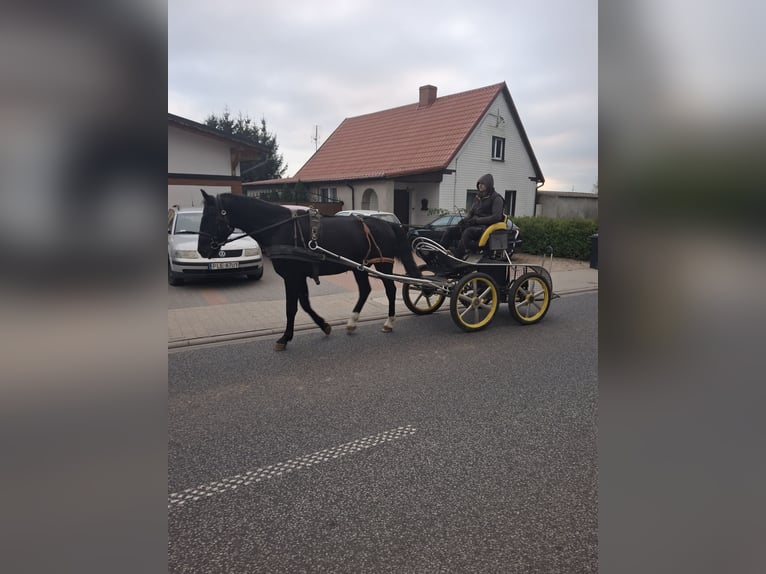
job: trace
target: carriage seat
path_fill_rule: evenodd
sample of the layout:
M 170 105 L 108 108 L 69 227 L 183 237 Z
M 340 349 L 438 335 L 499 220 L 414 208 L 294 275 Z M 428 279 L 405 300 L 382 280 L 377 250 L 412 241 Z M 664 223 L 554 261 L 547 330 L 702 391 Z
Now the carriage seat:
M 498 222 L 487 227 L 484 231 L 478 242 L 478 245 L 480 249 L 487 247 L 491 250 L 500 250 L 507 249 L 508 245 L 507 222 L 508 216 L 504 214 L 502 221 Z

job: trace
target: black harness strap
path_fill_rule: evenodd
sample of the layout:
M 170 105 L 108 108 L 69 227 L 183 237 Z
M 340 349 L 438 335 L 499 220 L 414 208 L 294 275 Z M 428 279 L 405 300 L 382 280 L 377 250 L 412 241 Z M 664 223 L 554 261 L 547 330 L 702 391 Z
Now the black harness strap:
M 308 261 L 312 263 L 312 277 L 316 284 L 320 285 L 319 272 L 319 263 L 324 260 L 323 256 L 320 257 L 315 253 L 307 249 L 308 242 L 304 236 L 302 227 L 297 217 L 309 217 L 309 223 L 312 241 L 317 241 L 320 220 L 321 216 L 317 210 L 313 208 L 309 208 L 306 213 L 297 214 L 293 212 L 294 230 L 294 253 L 289 256 L 282 255 L 281 257 L 297 259 L 304 261 Z M 307 257 L 307 253 L 313 253 L 314 257 Z

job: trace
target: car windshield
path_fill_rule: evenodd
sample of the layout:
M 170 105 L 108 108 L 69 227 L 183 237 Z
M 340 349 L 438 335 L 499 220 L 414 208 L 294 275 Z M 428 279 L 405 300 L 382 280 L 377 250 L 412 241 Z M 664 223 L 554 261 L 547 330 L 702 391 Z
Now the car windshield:
M 439 217 L 430 223 L 433 226 L 446 226 L 451 224 L 452 216 L 450 215 L 447 215 Z
M 177 214 L 174 233 L 178 234 L 185 233 L 190 233 L 195 234 L 199 232 L 200 225 L 202 216 L 201 212 L 182 213 Z

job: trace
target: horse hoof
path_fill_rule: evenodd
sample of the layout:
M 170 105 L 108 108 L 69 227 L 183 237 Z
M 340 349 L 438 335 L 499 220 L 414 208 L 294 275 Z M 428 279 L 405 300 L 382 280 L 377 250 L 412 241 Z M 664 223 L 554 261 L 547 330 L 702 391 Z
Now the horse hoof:
M 389 326 L 384 325 L 382 328 L 382 332 L 387 333 L 389 333 L 393 331 L 393 328 Z
M 275 343 L 274 348 L 275 351 L 284 351 L 286 348 L 286 343 L 282 343 L 279 342 Z
M 346 328 L 348 334 L 349 334 L 353 333 L 356 329 L 356 325 L 347 325 Z
M 323 332 L 327 335 L 328 335 L 331 333 L 332 329 L 331 325 L 329 324 L 325 324 L 322 328 Z

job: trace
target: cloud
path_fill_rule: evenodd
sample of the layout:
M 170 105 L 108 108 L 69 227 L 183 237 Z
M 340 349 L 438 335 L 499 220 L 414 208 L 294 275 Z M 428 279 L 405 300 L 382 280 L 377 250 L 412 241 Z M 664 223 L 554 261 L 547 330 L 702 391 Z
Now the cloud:
M 168 111 L 198 121 L 227 107 L 233 113 L 242 112 L 255 119 L 265 118 L 288 165 L 287 175 L 293 175 L 316 150 L 312 136 L 317 125 L 321 144 L 345 118 L 413 103 L 418 100 L 418 88 L 426 83 L 436 85 L 441 96 L 506 81 L 546 177 L 564 182 L 566 187 L 589 190 L 597 177 L 597 31 L 596 1 L 573 4 L 562 0 L 538 6 L 516 1 L 480 0 L 469 5 L 457 1 L 387 2 L 337 0 L 320 3 L 307 0 L 287 3 L 210 2 L 171 0 L 168 4 Z M 572 146 L 546 148 L 556 132 L 570 135 Z M 582 154 L 593 154 L 590 171 L 581 169 Z

